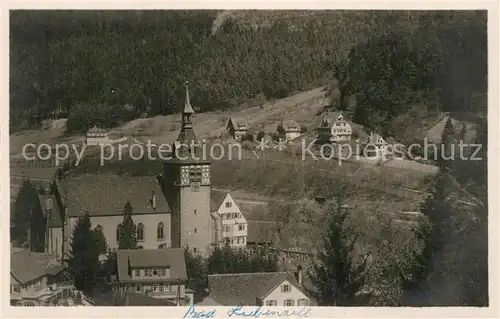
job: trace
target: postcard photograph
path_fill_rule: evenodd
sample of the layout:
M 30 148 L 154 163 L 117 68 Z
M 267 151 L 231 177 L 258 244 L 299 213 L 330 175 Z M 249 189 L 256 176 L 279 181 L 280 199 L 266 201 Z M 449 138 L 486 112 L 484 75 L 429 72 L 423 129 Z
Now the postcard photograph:
M 189 318 L 244 317 L 314 317 L 315 307 L 490 307 L 488 247 L 488 10 L 9 10 L 9 83 L 10 243 L 10 307 L 138 307 L 184 307 L 180 315 Z M 230 311 L 216 312 L 220 306 Z

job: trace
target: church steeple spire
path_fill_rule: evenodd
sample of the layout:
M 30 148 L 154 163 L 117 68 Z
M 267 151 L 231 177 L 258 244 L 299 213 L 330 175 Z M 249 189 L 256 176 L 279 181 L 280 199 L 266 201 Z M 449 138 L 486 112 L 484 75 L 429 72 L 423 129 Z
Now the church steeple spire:
M 194 111 L 190 103 L 189 89 L 188 86 L 189 82 L 187 80 L 185 83 L 185 103 L 183 112 L 184 116 L 186 114 L 194 114 Z
M 193 129 L 192 120 L 192 116 L 194 115 L 194 111 L 192 107 L 190 102 L 190 98 L 188 86 L 188 80 L 185 83 L 185 100 L 184 107 L 182 113 L 182 123 L 181 130 L 177 139 L 174 145 L 174 149 L 178 154 L 182 154 L 186 155 L 191 152 L 188 146 L 200 144 Z M 192 150 L 196 152 L 198 150 L 194 149 Z

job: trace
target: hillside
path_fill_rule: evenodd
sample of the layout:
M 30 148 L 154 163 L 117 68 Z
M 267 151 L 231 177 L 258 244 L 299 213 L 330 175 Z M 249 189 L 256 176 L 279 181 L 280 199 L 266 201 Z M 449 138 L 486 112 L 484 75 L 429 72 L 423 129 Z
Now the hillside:
M 281 98 L 325 84 L 339 73 L 336 66 L 348 56 L 353 48 L 369 39 L 375 39 L 394 30 L 404 33 L 411 33 L 423 23 L 456 20 L 464 23 L 480 17 L 476 12 L 443 13 L 428 11 L 397 12 L 387 11 L 238 11 L 233 12 L 201 11 L 108 11 L 104 12 L 92 11 L 44 12 L 14 11 L 11 15 L 10 121 L 12 130 L 28 124 L 38 124 L 43 119 L 59 115 L 68 117 L 68 129 L 73 132 L 83 132 L 92 124 L 109 127 L 142 116 L 168 115 L 177 112 L 182 102 L 184 80 L 192 82 L 193 103 L 203 112 L 218 109 L 232 109 L 244 103 Z M 217 32 L 212 34 L 216 25 Z

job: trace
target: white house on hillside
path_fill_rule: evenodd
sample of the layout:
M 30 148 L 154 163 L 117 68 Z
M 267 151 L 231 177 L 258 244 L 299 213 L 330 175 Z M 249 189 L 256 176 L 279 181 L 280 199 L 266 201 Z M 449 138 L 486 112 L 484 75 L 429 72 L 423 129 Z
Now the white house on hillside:
M 321 144 L 328 143 L 346 143 L 350 141 L 353 133 L 352 128 L 348 121 L 344 117 L 341 112 L 335 112 L 331 113 L 329 112 L 323 119 L 319 126 L 316 130 L 318 135 L 318 139 Z
M 386 142 L 384 138 L 378 134 L 371 132 L 369 137 L 366 139 L 364 148 L 363 149 L 363 156 L 366 156 L 367 158 L 384 160 L 385 159 L 389 159 L 391 155 L 391 148 L 392 148 L 390 144 Z
M 351 139 L 352 133 L 352 129 L 350 125 L 344 118 L 341 112 L 339 112 L 332 124 L 331 130 L 332 138 L 332 142 L 341 143 L 345 142 L 349 142 Z
M 240 209 L 228 192 L 211 190 L 211 211 L 217 213 L 220 217 L 222 236 L 223 244 L 228 243 L 231 247 L 238 248 L 246 248 L 248 232 L 248 224 Z
M 90 146 L 105 144 L 110 143 L 110 139 L 107 130 L 99 128 L 96 126 L 92 127 L 94 128 L 89 129 L 89 130 L 86 135 L 86 144 Z
M 278 272 L 274 273 L 248 273 L 208 275 L 209 293 L 209 298 L 219 305 L 228 306 L 283 306 L 288 307 L 299 306 L 308 306 L 312 303 L 302 288 L 302 275 L 298 275 L 298 280 L 284 272 Z

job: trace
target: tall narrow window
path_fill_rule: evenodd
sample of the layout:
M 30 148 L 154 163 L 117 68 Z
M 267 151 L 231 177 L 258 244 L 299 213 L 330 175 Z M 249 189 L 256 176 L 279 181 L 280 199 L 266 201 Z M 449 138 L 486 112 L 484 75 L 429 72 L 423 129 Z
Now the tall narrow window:
M 157 239 L 160 240 L 164 240 L 164 224 L 161 222 L 160 222 L 157 227 Z
M 140 241 L 144 241 L 144 225 L 141 223 L 139 223 L 137 227 L 137 240 Z

